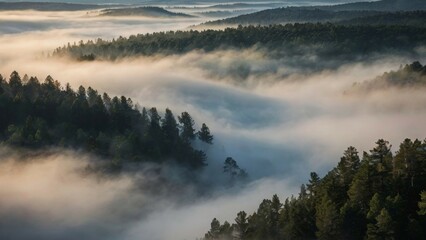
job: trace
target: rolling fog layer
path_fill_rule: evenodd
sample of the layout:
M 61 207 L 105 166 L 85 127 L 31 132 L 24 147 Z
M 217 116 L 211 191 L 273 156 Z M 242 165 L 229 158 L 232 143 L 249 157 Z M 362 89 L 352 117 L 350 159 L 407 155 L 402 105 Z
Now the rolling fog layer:
M 58 46 L 83 39 L 110 38 L 132 34 L 172 29 L 180 29 L 202 20 L 172 20 L 95 18 L 83 12 L 65 13 L 8 12 L 0 14 L 0 73 L 7 77 L 15 69 L 22 75 L 37 76 L 41 81 L 49 74 L 64 84 L 68 82 L 76 89 L 79 85 L 89 86 L 112 95 L 126 95 L 142 106 L 173 109 L 175 115 L 187 110 L 199 124 L 206 122 L 215 136 L 215 144 L 208 149 L 209 165 L 202 175 L 214 183 L 222 183 L 221 167 L 225 158 L 231 156 L 249 173 L 252 182 L 241 189 L 215 191 L 204 197 L 182 202 L 182 198 L 158 195 L 137 186 L 145 180 L 144 173 L 111 179 L 106 179 L 84 174 L 84 168 L 93 157 L 78 153 L 53 150 L 28 156 L 21 151 L 1 148 L 0 201 L 0 224 L 8 227 L 0 229 L 0 235 L 21 238 L 57 239 L 65 236 L 82 239 L 193 239 L 205 233 L 213 216 L 231 222 L 239 210 L 254 211 L 262 198 L 270 198 L 274 192 L 285 198 L 296 192 L 299 185 L 307 180 L 310 170 L 323 174 L 336 164 L 344 150 L 352 144 L 360 151 L 371 149 L 378 138 L 385 138 L 396 147 L 405 137 L 425 139 L 426 97 L 421 90 L 390 89 L 361 96 L 343 94 L 353 83 L 371 79 L 386 71 L 398 69 L 400 65 L 423 59 L 408 59 L 390 54 L 368 63 L 355 62 L 330 70 L 306 74 L 297 64 L 287 65 L 281 61 L 268 59 L 265 53 L 251 49 L 237 52 L 221 51 L 210 53 L 192 52 L 182 56 L 138 58 L 116 62 L 75 62 L 64 59 L 45 59 L 45 55 Z M 181 191 L 192 197 L 191 188 Z M 21 225 L 29 231 L 22 231 Z

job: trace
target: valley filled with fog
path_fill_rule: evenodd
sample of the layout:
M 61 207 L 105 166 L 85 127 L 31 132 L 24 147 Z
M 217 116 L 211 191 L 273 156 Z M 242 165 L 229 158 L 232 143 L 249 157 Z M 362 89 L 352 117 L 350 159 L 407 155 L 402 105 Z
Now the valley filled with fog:
M 111 40 L 132 35 L 174 30 L 184 30 L 216 18 L 203 16 L 174 18 L 126 17 L 98 16 L 100 10 L 66 11 L 4 11 L 0 13 L 0 73 L 7 79 L 14 70 L 21 75 L 36 76 L 42 82 L 49 74 L 63 86 L 68 82 L 75 90 L 81 85 L 106 92 L 111 96 L 127 96 L 140 106 L 157 108 L 162 115 L 167 107 L 176 113 L 188 111 L 197 123 L 207 123 L 214 137 L 214 144 L 200 147 L 207 155 L 207 166 L 197 173 L 202 182 L 204 190 L 200 192 L 200 187 L 180 180 L 180 168 L 171 168 L 162 172 L 179 186 L 160 185 L 162 176 L 152 175 L 154 166 L 147 164 L 139 166 L 140 170 L 112 177 L 86 173 L 87 165 L 102 158 L 83 151 L 49 148 L 32 151 L 0 145 L 0 225 L 7 226 L 0 231 L 0 236 L 11 236 L 15 239 L 168 239 L 194 239 L 202 237 L 214 217 L 230 221 L 234 219 L 238 209 L 251 213 L 255 211 L 260 201 L 276 193 L 283 199 L 297 194 L 301 184 L 308 180 L 309 173 L 314 171 L 322 176 L 337 163 L 346 147 L 353 146 L 361 152 L 370 150 L 378 139 L 385 139 L 396 146 L 406 138 L 423 140 L 426 136 L 426 96 L 423 88 L 382 88 L 366 93 L 349 92 L 354 84 L 372 80 L 386 72 L 395 71 L 415 61 L 426 63 L 426 46 L 415 48 L 416 56 L 393 51 L 375 55 L 368 59 L 352 59 L 345 62 L 330 62 L 316 69 L 316 54 L 308 51 L 296 58 L 273 58 L 265 49 L 254 47 L 242 50 L 225 48 L 212 51 L 194 50 L 180 54 L 140 56 L 109 60 L 80 61 L 72 58 L 51 56 L 56 47 L 99 39 Z M 231 155 L 248 174 L 248 181 L 227 188 L 223 167 L 224 160 Z M 194 14 L 193 5 L 187 9 L 166 4 L 169 11 Z M 16 231 L 24 225 L 26 230 Z

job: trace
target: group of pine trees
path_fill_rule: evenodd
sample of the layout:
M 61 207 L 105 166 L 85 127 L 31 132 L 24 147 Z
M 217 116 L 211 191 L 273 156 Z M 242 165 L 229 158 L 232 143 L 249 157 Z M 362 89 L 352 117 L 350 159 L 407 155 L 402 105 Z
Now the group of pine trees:
M 343 239 L 372 239 L 376 240 L 399 239 L 426 239 L 426 141 L 406 139 L 401 143 L 397 152 L 393 154 L 389 143 L 381 138 L 369 153 L 364 152 L 360 160 L 357 149 L 350 147 L 346 150 L 337 166 L 326 174 L 322 179 L 315 173 L 311 173 L 309 183 L 301 186 L 299 196 L 288 198 L 282 203 L 276 194 L 271 200 L 265 199 L 259 206 L 258 210 L 251 215 L 247 215 L 244 211 L 238 212 L 234 225 L 227 222 L 222 224 L 215 218 L 211 223 L 211 228 L 206 234 L 204 239 L 219 239 L 223 240 L 232 239 L 256 240 L 295 239 L 322 239 L 326 240 Z
M 21 79 L 20 75 L 15 71 L 10 76 L 8 81 L 0 75 L 0 141 L 8 145 L 35 149 L 51 146 L 82 149 L 101 156 L 111 160 L 114 166 L 119 168 L 124 161 L 149 161 L 160 162 L 172 159 L 182 165 L 191 169 L 196 169 L 205 166 L 206 155 L 203 151 L 193 148 L 193 141 L 199 141 L 212 145 L 213 138 L 207 125 L 203 123 L 199 131 L 195 130 L 195 123 L 189 113 L 183 112 L 176 118 L 170 109 L 166 109 L 162 117 L 155 107 L 147 109 L 134 104 L 130 98 L 122 97 L 111 97 L 105 93 L 101 96 L 98 92 L 90 87 L 86 89 L 81 86 L 75 92 L 68 83 L 65 87 L 61 87 L 60 83 L 49 76 L 41 84 L 36 77 L 30 77 L 26 75 Z
M 355 92 L 360 93 L 366 93 L 370 91 L 387 89 L 388 88 L 417 88 L 426 86 L 426 64 L 424 67 L 420 62 L 416 61 L 401 67 L 397 71 L 393 71 L 387 72 L 380 76 L 370 81 L 366 81 L 359 83 L 354 83 L 351 89 L 350 89 L 345 93 L 351 93 Z

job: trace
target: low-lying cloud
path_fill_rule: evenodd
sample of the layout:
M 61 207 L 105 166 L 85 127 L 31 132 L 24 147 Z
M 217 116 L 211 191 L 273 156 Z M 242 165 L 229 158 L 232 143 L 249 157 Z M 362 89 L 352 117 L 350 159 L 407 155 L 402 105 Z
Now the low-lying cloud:
M 124 35 L 170 29 L 184 28 L 188 22 L 137 20 L 93 19 L 79 12 L 64 16 L 36 13 L 34 25 L 26 25 L 32 19 L 15 13 L 10 16 L 1 14 L 0 20 L 8 24 L 0 24 L 0 71 L 5 77 L 16 69 L 22 76 L 25 72 L 42 80 L 49 74 L 64 84 L 68 82 L 75 88 L 81 85 L 114 95 L 126 95 L 142 106 L 172 109 L 175 115 L 187 110 L 199 124 L 205 122 L 215 136 L 214 145 L 205 149 L 209 156 L 208 166 L 201 177 L 217 184 L 223 183 L 222 164 L 226 157 L 231 156 L 249 173 L 252 182 L 242 188 L 229 190 L 214 188 L 206 195 L 197 195 L 190 186 L 178 190 L 179 194 L 185 193 L 187 197 L 168 197 L 139 188 L 147 180 L 144 172 L 105 179 L 95 175 L 85 175 L 83 170 L 94 158 L 80 153 L 52 150 L 29 156 L 4 147 L 0 151 L 0 224 L 5 227 L 0 230 L 0 235 L 23 239 L 30 237 L 42 239 L 77 239 L 194 239 L 207 230 L 213 217 L 231 221 L 239 210 L 254 211 L 262 198 L 270 197 L 274 192 L 285 198 L 296 192 L 299 185 L 306 181 L 310 170 L 323 173 L 336 164 L 346 147 L 353 145 L 360 151 L 371 149 L 378 138 L 386 138 L 396 147 L 405 137 L 422 139 L 426 137 L 426 110 L 423 89 L 394 89 L 379 91 L 366 95 L 344 95 L 345 91 L 354 83 L 372 79 L 386 71 L 396 70 L 399 66 L 418 59 L 395 55 L 378 56 L 368 62 L 349 62 L 332 68 L 315 71 L 304 71 L 304 66 L 299 66 L 297 60 L 270 59 L 260 49 L 249 49 L 245 51 L 219 51 L 206 54 L 196 51 L 180 56 L 158 57 L 142 57 L 111 62 L 76 62 L 65 59 L 45 58 L 55 47 L 71 42 L 99 37 L 108 39 Z M 11 22 L 16 22 L 15 30 L 7 32 Z M 306 58 L 313 58 L 307 53 Z
M 212 192 L 207 196 L 201 197 L 195 194 L 189 186 L 183 188 L 178 191 L 169 188 L 163 195 L 151 189 L 166 188 L 160 181 L 152 181 L 143 169 L 135 174 L 128 173 L 117 176 L 106 176 L 87 172 L 87 166 L 97 160 L 90 156 L 79 153 L 57 149 L 34 153 L 27 153 L 6 148 L 1 148 L 0 177 L 0 238 L 27 239 L 130 239 L 194 239 L 202 234 L 213 217 L 232 218 L 236 215 L 236 211 L 241 208 L 251 211 L 263 197 L 279 192 L 287 195 L 294 191 L 290 184 L 282 180 L 266 179 L 253 182 L 243 189 L 239 188 L 231 189 L 224 192 Z M 219 208 L 227 211 L 218 212 Z

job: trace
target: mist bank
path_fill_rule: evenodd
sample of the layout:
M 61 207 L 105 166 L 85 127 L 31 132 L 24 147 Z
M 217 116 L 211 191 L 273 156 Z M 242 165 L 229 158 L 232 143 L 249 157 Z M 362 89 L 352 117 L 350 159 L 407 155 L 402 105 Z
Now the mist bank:
M 18 149 L 0 147 L 0 159 L 0 207 L 1 225 L 0 234 L 1 238 L 26 239 L 76 239 L 135 239 L 145 238 L 154 239 L 194 239 L 201 234 L 209 221 L 203 217 L 211 218 L 218 215 L 217 208 L 230 210 L 219 213 L 220 217 L 229 217 L 235 214 L 232 210 L 237 207 L 251 210 L 260 199 L 259 195 L 269 196 L 276 191 L 288 196 L 294 190 L 286 180 L 266 179 L 254 182 L 242 189 L 237 188 L 226 191 L 211 191 L 208 196 L 200 198 L 188 184 L 179 186 L 167 185 L 153 170 L 149 165 L 142 167 L 136 172 L 113 176 L 88 172 L 87 166 L 103 160 L 92 156 L 73 151 L 66 151 L 62 149 L 46 149 L 42 151 L 25 151 Z M 167 174 L 173 174 L 173 169 Z
M 215 138 L 214 144 L 202 149 L 209 156 L 208 165 L 200 175 L 201 180 L 223 186 L 223 161 L 231 155 L 250 175 L 250 184 L 228 189 L 207 185 L 201 194 L 186 182 L 178 187 L 165 185 L 162 177 L 166 176 L 180 183 L 182 171 L 170 165 L 161 165 L 161 179 L 156 178 L 158 166 L 134 166 L 134 170 L 112 178 L 103 179 L 96 174 L 85 177 L 79 174 L 90 163 L 104 160 L 81 152 L 58 150 L 56 168 L 42 164 L 43 160 L 50 159 L 49 150 L 35 154 L 16 150 L 2 151 L 1 159 L 17 157 L 19 163 L 28 162 L 32 159 L 41 161 L 28 166 L 16 164 L 0 168 L 8 178 L 0 189 L 1 206 L 14 206 L 2 212 L 2 222 L 7 222 L 4 235 L 24 239 L 35 237 L 42 239 L 64 239 L 63 232 L 72 239 L 140 239 L 147 235 L 151 239 L 192 239 L 203 236 L 213 218 L 232 221 L 240 209 L 252 214 L 263 199 L 278 193 L 280 200 L 297 193 L 300 185 L 308 180 L 309 172 L 316 171 L 322 177 L 338 162 L 343 150 L 352 145 L 361 151 L 370 149 L 373 142 L 382 137 L 396 144 L 406 137 L 423 139 L 426 134 L 424 123 L 426 115 L 424 90 L 419 88 L 403 88 L 383 89 L 366 94 L 348 96 L 343 93 L 355 82 L 368 81 L 416 60 L 425 63 L 423 47 L 416 48 L 414 56 L 405 52 L 391 51 L 375 55 L 368 61 L 358 58 L 343 63 L 329 58 L 330 66 L 314 71 L 307 71 L 320 61 L 308 51 L 296 58 L 271 58 L 267 49 L 260 48 L 200 50 L 168 55 L 137 56 L 111 61 L 78 61 L 67 58 L 46 58 L 46 53 L 64 43 L 97 38 L 111 39 L 133 34 L 184 28 L 190 21 L 81 18 L 82 12 L 68 13 L 62 16 L 32 11 L 31 16 L 16 24 L 16 33 L 0 35 L 0 73 L 7 74 L 16 71 L 44 79 L 50 74 L 64 86 L 68 82 L 74 90 L 81 86 L 91 86 L 99 92 L 107 92 L 112 96 L 126 96 L 142 106 L 155 106 L 161 110 L 169 108 L 175 113 L 189 112 L 197 123 L 207 123 Z M 53 17 L 55 23 L 48 28 L 33 27 L 31 31 L 22 32 L 30 21 L 39 22 Z M 3 20 L 22 18 L 27 12 L 2 15 Z M 31 175 L 32 167 L 43 166 L 39 174 Z M 148 190 L 157 184 L 165 187 L 158 189 Z M 68 215 L 73 216 L 73 221 L 63 220 Z M 1 24 L 0 31 L 4 32 L 8 26 Z M 304 59 L 313 64 L 303 65 Z M 26 155 L 26 160 L 22 161 L 21 153 Z M 20 190 L 10 195 L 13 189 Z M 22 225 L 29 231 L 22 231 Z M 66 22 L 58 27 L 54 25 Z

